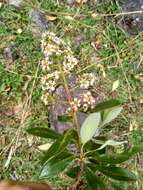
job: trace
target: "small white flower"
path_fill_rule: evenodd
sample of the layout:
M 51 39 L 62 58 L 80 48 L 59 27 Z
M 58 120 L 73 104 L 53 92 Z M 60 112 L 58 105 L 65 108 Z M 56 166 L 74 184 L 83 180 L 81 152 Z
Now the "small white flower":
M 21 34 L 23 31 L 20 27 L 17 31 L 18 34 Z
M 93 109 L 95 106 L 95 100 L 90 91 L 86 92 L 85 95 L 84 93 L 82 97 L 83 105 L 83 110 L 86 111 L 90 108 Z
M 48 105 L 48 100 L 49 94 L 47 92 L 46 94 L 42 94 L 42 95 L 41 99 L 44 104 L 47 105 Z
M 77 81 L 78 85 L 82 88 L 87 89 L 91 86 L 94 86 L 96 79 L 95 75 L 92 73 L 84 73 L 82 76 L 77 79 Z
M 50 71 L 49 62 L 45 61 L 47 60 L 42 60 L 41 63 L 41 67 L 43 71 Z

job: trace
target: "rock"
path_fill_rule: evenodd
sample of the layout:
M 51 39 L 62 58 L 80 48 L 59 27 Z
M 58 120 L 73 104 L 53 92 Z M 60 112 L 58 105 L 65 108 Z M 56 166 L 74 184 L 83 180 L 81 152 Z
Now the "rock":
M 138 34 L 139 32 L 143 31 L 143 14 L 131 14 L 124 16 L 122 23 L 123 26 L 126 31 L 132 35 Z M 127 0 L 120 6 L 122 6 L 123 12 L 128 12 L 139 11 L 143 11 L 143 0 Z
M 67 104 L 63 104 L 58 102 L 59 103 L 54 104 L 51 108 L 50 106 L 50 113 L 49 118 L 51 126 L 52 129 L 59 133 L 63 133 L 66 130 L 72 127 L 72 121 L 66 122 L 67 121 L 63 122 L 59 121 L 58 118 L 60 116 L 64 116 L 66 113 L 66 109 L 67 111 L 68 106 Z M 88 114 L 82 112 L 78 112 L 77 114 L 77 118 L 79 126 L 81 126 L 84 121 L 88 115 Z
M 2 17 L 0 17 L 0 26 L 4 26 L 5 24 L 5 19 Z
M 8 47 L 4 49 L 3 56 L 7 61 L 12 62 L 19 58 L 19 56 L 15 48 L 13 47 Z
M 67 4 L 70 6 L 72 6 L 76 3 L 75 0 L 67 0 Z
M 79 48 L 84 40 L 85 40 L 85 36 L 82 34 L 80 34 L 76 36 L 75 37 L 73 41 L 75 43 L 73 44 L 75 48 Z
M 37 9 L 31 9 L 29 12 L 29 17 L 31 21 L 31 29 L 33 33 L 33 34 L 38 35 L 39 35 L 43 32 L 45 32 L 48 28 L 49 25 L 48 20 L 46 17 L 46 14 L 43 12 Z
M 14 126 L 13 125 L 15 124 L 15 118 L 13 117 L 14 115 L 13 108 L 12 107 L 8 107 L 7 105 L 7 108 L 1 107 L 0 112 L 0 127 Z
M 17 8 L 20 8 L 23 4 L 23 0 L 7 0 L 7 2 L 8 4 L 13 6 Z
M 72 127 L 72 121 L 59 121 L 59 117 L 66 115 L 69 106 L 67 102 L 67 96 L 64 88 L 62 87 L 64 86 L 59 86 L 56 90 L 54 94 L 58 97 L 54 104 L 49 108 L 49 121 L 52 129 L 59 133 L 63 133 L 66 129 L 68 129 Z M 80 98 L 82 94 L 86 93 L 89 90 L 84 89 L 76 88 L 77 84 L 76 83 L 76 77 L 72 75 L 67 79 L 67 80 L 73 90 L 72 92 L 73 96 L 73 97 L 78 99 Z M 99 103 L 103 98 L 103 93 L 101 93 L 101 88 L 100 90 L 98 86 L 96 86 L 96 90 L 92 89 L 94 90 L 91 91 L 93 96 L 95 99 L 96 103 Z M 77 118 L 79 126 L 82 126 L 82 124 L 87 117 L 88 115 L 88 113 L 80 112 L 77 113 Z

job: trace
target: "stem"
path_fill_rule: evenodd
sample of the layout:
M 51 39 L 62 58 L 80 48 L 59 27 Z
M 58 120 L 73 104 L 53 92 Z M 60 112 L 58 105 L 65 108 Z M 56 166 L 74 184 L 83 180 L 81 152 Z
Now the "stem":
M 67 96 L 68 102 L 71 108 L 71 112 L 73 121 L 73 128 L 75 128 L 78 134 L 78 143 L 79 149 L 81 149 L 80 134 L 80 129 L 78 124 L 77 115 L 76 111 L 72 108 L 71 103 L 73 100 L 73 98 L 70 92 L 68 84 L 63 71 L 59 63 L 59 69 L 61 74 L 62 80 L 63 78 L 63 83 Z
M 80 169 L 79 173 L 78 173 L 75 181 L 69 189 L 70 190 L 77 190 L 80 183 L 80 179 L 82 175 L 84 168 L 84 164 L 83 160 L 80 160 Z
M 84 156 L 83 152 L 83 148 L 81 144 L 80 137 L 80 128 L 78 124 L 77 116 L 77 112 L 75 111 L 71 105 L 71 103 L 73 100 L 73 98 L 70 92 L 68 84 L 64 73 L 61 66 L 60 67 L 60 63 L 59 66 L 58 64 L 59 68 L 63 82 L 64 87 L 67 95 L 68 102 L 71 108 L 71 112 L 73 120 L 73 128 L 75 128 L 77 132 L 78 136 L 78 144 L 80 159 L 79 163 L 80 167 L 80 171 L 78 173 L 75 181 L 70 188 L 70 190 L 76 190 L 78 186 L 80 183 L 80 181 L 84 168 L 83 156 Z

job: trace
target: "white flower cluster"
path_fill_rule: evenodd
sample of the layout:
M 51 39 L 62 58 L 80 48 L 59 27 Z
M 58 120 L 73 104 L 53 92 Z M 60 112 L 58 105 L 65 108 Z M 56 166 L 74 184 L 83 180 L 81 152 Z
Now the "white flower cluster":
M 65 73 L 68 73 L 73 70 L 73 68 L 77 65 L 78 61 L 73 55 L 68 55 L 64 58 L 66 58 L 64 61 L 63 65 L 63 69 Z
M 44 74 L 41 79 L 41 84 L 43 92 L 42 99 L 42 100 L 46 105 L 48 102 L 48 98 L 55 90 L 60 78 L 59 66 L 57 65 L 59 64 L 63 71 L 66 75 L 70 73 L 78 63 L 78 60 L 74 57 L 73 53 L 70 48 L 70 47 L 66 45 L 64 41 L 57 37 L 54 33 L 50 32 L 47 32 L 43 34 L 43 35 L 41 43 L 41 48 L 44 55 L 44 57 L 42 61 L 41 62 L 41 67 L 44 73 Z
M 64 41 L 57 37 L 54 33 L 50 32 L 47 32 L 43 34 L 43 36 L 41 44 L 42 52 L 43 52 L 45 57 L 44 58 L 41 62 L 41 66 L 44 71 L 47 70 L 49 71 L 51 68 L 53 64 L 59 64 L 56 58 L 58 58 L 59 56 L 60 63 L 63 67 L 63 70 L 67 73 L 68 73 L 77 65 L 78 61 L 74 56 L 72 51 L 70 47 L 66 45 Z M 56 62 L 53 61 L 56 60 Z
M 84 89 L 88 89 L 90 87 L 94 86 L 96 79 L 95 74 L 91 73 L 85 73 L 77 79 L 77 84 L 78 84 L 80 88 Z
M 43 34 L 42 42 L 41 46 L 44 57 L 42 61 L 41 62 L 41 67 L 43 71 L 43 75 L 41 78 L 42 95 L 41 99 L 45 104 L 46 106 L 49 102 L 49 99 L 57 96 L 54 93 L 58 85 L 62 84 L 61 77 L 61 70 L 62 70 L 67 78 L 68 78 L 75 67 L 78 63 L 78 61 L 73 54 L 73 53 L 68 45 L 66 45 L 64 41 L 57 37 L 54 33 L 50 32 L 47 32 Z M 73 99 L 70 103 L 70 107 L 68 110 L 72 109 L 76 111 L 79 109 L 85 111 L 85 112 L 89 109 L 93 108 L 95 105 L 95 100 L 90 91 L 88 91 L 89 87 L 93 87 L 96 79 L 94 74 L 92 73 L 85 73 L 81 76 L 77 77 L 76 84 L 80 89 L 84 89 L 84 91 L 78 95 L 78 99 L 77 97 L 73 97 Z
M 83 106 L 82 106 L 84 111 L 86 112 L 89 108 L 92 109 L 95 107 L 95 102 L 96 104 L 95 99 L 92 95 L 90 91 L 88 91 L 84 94 L 83 94 L 82 100 L 83 98 Z
M 81 99 L 75 98 L 74 99 L 74 100 L 70 102 L 70 106 L 71 106 L 73 110 L 77 111 L 79 107 L 80 109 L 81 105 Z M 72 109 L 70 108 L 67 110 L 70 111 Z
M 71 106 L 73 110 L 77 111 L 79 108 L 83 111 L 85 112 L 89 109 L 93 109 L 95 106 L 95 99 L 92 95 L 90 91 L 86 91 L 85 93 L 80 96 L 80 98 L 73 98 L 75 99 L 71 102 L 70 106 Z M 70 112 L 70 109 L 69 110 Z

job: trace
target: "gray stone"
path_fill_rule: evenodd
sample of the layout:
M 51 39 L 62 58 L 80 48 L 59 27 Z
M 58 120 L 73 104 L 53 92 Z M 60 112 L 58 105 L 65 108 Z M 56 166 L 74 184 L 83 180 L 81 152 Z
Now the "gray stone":
M 67 0 L 67 4 L 70 6 L 72 6 L 76 3 L 75 0 Z
M 48 28 L 49 25 L 48 20 L 46 17 L 46 14 L 43 12 L 37 9 L 31 9 L 29 12 L 29 16 L 31 23 L 31 29 L 33 33 L 34 34 L 39 35 L 43 32 L 45 32 Z
M 7 0 L 7 2 L 8 4 L 13 6 L 17 8 L 20 8 L 23 4 L 23 0 Z
M 67 110 L 69 107 L 68 103 L 67 102 L 67 96 L 64 88 L 62 87 L 64 86 L 61 86 L 57 88 L 54 94 L 56 95 L 57 99 L 53 105 L 49 107 L 49 121 L 51 125 L 51 129 L 52 128 L 59 133 L 63 133 L 66 129 L 68 129 L 72 127 L 72 121 L 66 122 L 67 121 L 63 122 L 59 121 L 59 117 L 65 115 Z M 89 90 L 84 89 L 76 88 L 77 84 L 76 83 L 76 77 L 73 75 L 71 75 L 67 80 L 73 90 L 72 91 L 73 97 L 78 99 L 80 98 L 82 94 L 86 93 Z M 95 99 L 96 103 L 99 103 L 103 98 L 103 93 L 98 93 L 101 92 L 101 89 L 97 89 L 100 87 L 96 86 L 96 89 L 91 91 L 93 96 Z M 77 118 L 79 126 L 82 126 L 82 124 L 87 117 L 88 115 L 88 113 L 80 112 L 77 113 Z
M 1 17 L 0 18 L 0 26 L 4 26 L 5 24 L 5 18 Z
M 124 17 L 122 23 L 123 26 L 125 30 L 129 33 L 134 35 L 139 33 L 139 32 L 143 31 L 143 13 L 141 14 L 129 14 L 125 16 Z M 143 0 L 127 0 L 123 2 L 122 5 L 123 12 L 128 12 L 139 11 L 143 11 Z
M 76 36 L 75 37 L 73 41 L 74 42 L 74 46 L 75 48 L 79 48 L 82 43 L 85 39 L 85 36 L 83 34 L 79 34 Z
M 18 56 L 19 57 L 15 48 L 13 47 L 8 47 L 4 49 L 3 56 L 7 61 L 12 62 L 16 60 L 17 58 L 18 60 Z

